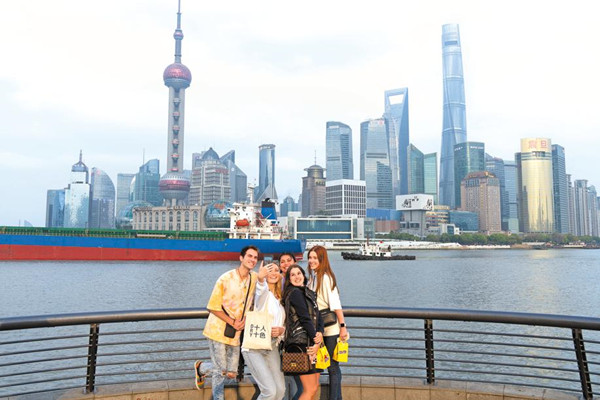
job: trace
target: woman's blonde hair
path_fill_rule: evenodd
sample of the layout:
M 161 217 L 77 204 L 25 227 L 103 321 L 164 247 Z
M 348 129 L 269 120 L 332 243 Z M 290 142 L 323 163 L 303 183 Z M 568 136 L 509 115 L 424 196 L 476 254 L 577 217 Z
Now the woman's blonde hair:
M 282 276 L 279 272 L 277 275 L 277 282 L 273 283 L 268 282 L 268 286 L 269 290 L 273 293 L 276 299 L 281 300 L 282 294 L 281 282 Z

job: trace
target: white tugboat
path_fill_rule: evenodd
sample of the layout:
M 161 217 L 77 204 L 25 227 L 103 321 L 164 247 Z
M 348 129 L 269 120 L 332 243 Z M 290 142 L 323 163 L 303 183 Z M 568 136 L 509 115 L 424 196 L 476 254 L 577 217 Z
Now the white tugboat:
M 360 245 L 359 253 L 342 252 L 341 254 L 344 260 L 415 260 L 416 256 L 404 255 L 393 255 L 390 246 L 385 246 L 382 241 L 371 245 L 368 241 Z

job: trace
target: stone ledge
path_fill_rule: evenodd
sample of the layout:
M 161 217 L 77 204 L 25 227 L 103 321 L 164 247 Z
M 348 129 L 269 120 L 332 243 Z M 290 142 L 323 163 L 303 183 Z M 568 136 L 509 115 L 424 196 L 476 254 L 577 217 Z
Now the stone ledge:
M 368 400 L 372 399 L 383 400 L 581 400 L 583 396 L 554 390 L 509 385 L 476 383 L 446 380 L 440 380 L 429 386 L 424 380 L 417 378 L 401 378 L 348 376 L 343 379 L 343 395 L 346 400 Z M 0 398 L 0 400 L 90 400 L 94 399 L 109 400 L 212 400 L 212 394 L 209 380 L 202 390 L 197 390 L 192 379 L 173 380 L 99 386 L 95 392 L 86 394 L 82 389 L 72 389 L 61 391 L 52 391 L 28 395 Z M 225 400 L 250 400 L 256 397 L 258 389 L 250 377 L 239 383 L 226 385 Z M 321 390 L 318 396 L 319 400 L 327 400 L 327 390 Z M 327 378 L 321 377 L 321 387 L 327 387 Z

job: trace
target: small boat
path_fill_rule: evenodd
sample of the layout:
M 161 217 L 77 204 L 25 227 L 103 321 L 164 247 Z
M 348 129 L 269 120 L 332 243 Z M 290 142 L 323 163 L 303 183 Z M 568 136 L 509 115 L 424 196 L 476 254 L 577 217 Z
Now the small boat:
M 381 243 L 373 244 L 369 244 L 368 242 L 365 244 L 360 244 L 359 253 L 342 252 L 341 255 L 344 260 L 415 260 L 416 256 L 406 255 L 393 255 L 390 246 L 385 247 Z

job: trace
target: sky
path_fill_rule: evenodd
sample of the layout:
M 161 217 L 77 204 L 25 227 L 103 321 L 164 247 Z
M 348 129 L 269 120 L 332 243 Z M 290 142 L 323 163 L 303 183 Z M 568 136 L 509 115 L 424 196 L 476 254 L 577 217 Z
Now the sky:
M 355 178 L 359 177 L 360 122 L 383 115 L 385 89 L 409 88 L 410 142 L 426 153 L 440 153 L 442 122 L 442 73 L 441 26 L 447 23 L 459 23 L 463 56 L 468 140 L 484 142 L 488 154 L 512 161 L 523 137 L 545 137 L 565 147 L 567 171 L 574 179 L 587 179 L 591 185 L 600 185 L 600 170 L 595 156 L 600 148 L 600 33 L 595 0 L 562 2 L 532 1 L 381 1 L 358 2 L 335 0 L 294 3 L 271 0 L 211 2 L 182 0 L 182 61 L 192 72 L 192 85 L 186 90 L 184 168 L 191 169 L 191 154 L 212 148 L 220 155 L 235 149 L 237 165 L 247 174 L 250 183 L 258 181 L 258 145 L 269 143 L 276 144 L 276 187 L 280 198 L 300 195 L 303 170 L 316 163 L 325 167 L 325 122 L 342 121 L 353 129 Z M 3 182 L 0 200 L 0 225 L 21 225 L 25 219 L 37 227 L 45 224 L 46 190 L 64 188 L 69 184 L 70 170 L 82 149 L 85 165 L 106 171 L 116 185 L 117 173 L 135 173 L 144 160 L 158 158 L 165 173 L 167 149 L 168 89 L 161 80 L 164 69 L 173 61 L 177 0 L 105 0 L 98 2 L 67 0 L 0 1 L 0 169 Z

